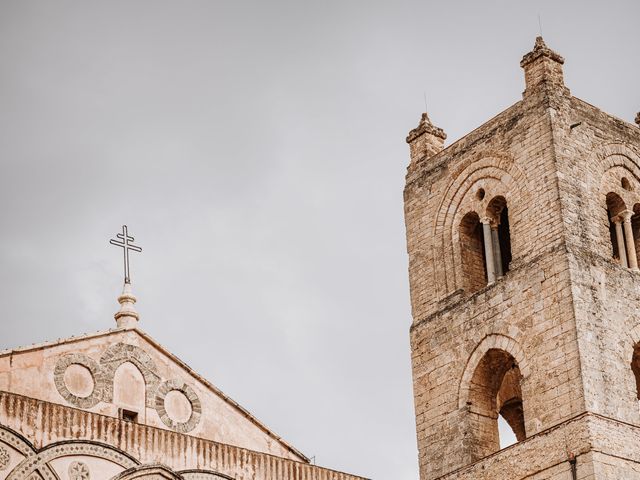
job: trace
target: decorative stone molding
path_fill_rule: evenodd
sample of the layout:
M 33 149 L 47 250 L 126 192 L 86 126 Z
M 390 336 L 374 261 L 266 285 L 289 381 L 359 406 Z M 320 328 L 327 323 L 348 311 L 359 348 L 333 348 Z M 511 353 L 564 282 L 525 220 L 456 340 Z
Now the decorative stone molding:
M 29 478 L 34 472 L 39 471 L 44 480 L 58 480 L 54 473 L 49 470 L 47 464 L 53 460 L 60 457 L 77 455 L 88 456 L 103 458 L 119 465 L 125 469 L 131 468 L 139 464 L 137 461 L 124 453 L 110 446 L 94 442 L 80 441 L 68 441 L 54 444 L 26 458 L 17 466 L 13 470 L 6 478 L 6 480 L 21 480 Z M 79 477 L 75 478 L 70 477 L 70 480 L 86 480 L 88 479 Z
M 122 343 L 118 343 L 109 347 L 102 355 L 99 363 L 86 355 L 78 353 L 68 354 L 60 358 L 56 365 L 54 373 L 54 380 L 57 390 L 68 403 L 80 408 L 91 408 L 101 401 L 113 402 L 114 377 L 117 370 L 122 364 L 129 362 L 135 365 L 140 371 L 144 379 L 146 390 L 145 405 L 149 408 L 155 408 L 162 422 L 168 427 L 178 432 L 185 433 L 194 429 L 199 423 L 202 410 L 201 402 L 192 387 L 179 380 L 172 380 L 161 383 L 161 378 L 157 372 L 157 367 L 153 359 L 148 353 L 138 346 Z M 65 383 L 64 376 L 66 369 L 73 364 L 81 365 L 89 370 L 94 383 L 93 392 L 88 397 L 80 397 L 71 393 Z M 167 412 L 164 404 L 167 394 L 172 391 L 180 392 L 189 400 L 191 407 L 191 414 L 187 421 L 182 422 L 172 419 Z M 87 480 L 79 478 L 77 480 Z
M 194 429 L 198 424 L 200 420 L 202 409 L 200 400 L 194 390 L 188 385 L 180 380 L 173 380 L 163 382 L 158 388 L 155 399 L 155 408 L 163 423 L 171 429 L 182 433 L 186 433 Z M 165 398 L 170 391 L 179 391 L 188 399 L 191 405 L 191 414 L 189 418 L 186 422 L 179 422 L 171 419 L 166 410 L 165 405 Z
M 54 372 L 54 382 L 57 389 L 60 394 L 66 401 L 75 406 L 81 408 L 90 408 L 99 403 L 102 397 L 102 384 L 100 381 L 100 368 L 97 362 L 86 355 L 80 353 L 66 354 L 57 360 Z M 75 364 L 86 368 L 90 372 L 93 382 L 93 389 L 90 395 L 86 397 L 77 396 L 70 392 L 65 383 L 64 376 L 65 372 L 69 366 Z
M 187 470 L 178 472 L 184 480 L 233 480 L 233 477 L 228 476 L 220 473 L 207 471 L 197 470 Z
M 0 442 L 8 445 L 16 450 L 25 456 L 27 456 L 35 452 L 34 448 L 25 440 L 20 436 L 13 431 L 8 428 L 4 426 L 0 425 Z
M 99 381 L 103 392 L 103 400 L 110 403 L 113 399 L 113 382 L 116 371 L 120 365 L 127 362 L 131 362 L 139 369 L 143 376 L 145 382 L 147 394 L 145 402 L 147 407 L 151 408 L 155 407 L 153 395 L 160 381 L 160 377 L 157 373 L 157 367 L 150 355 L 141 348 L 134 345 L 122 343 L 117 343 L 106 350 L 101 356 L 100 361 L 102 369 Z
M 182 480 L 182 476 L 174 472 L 166 466 L 157 464 L 152 464 L 150 465 L 142 465 L 131 468 L 115 476 L 112 480 L 132 480 L 136 479 L 145 480 Z
M 9 451 L 5 448 L 1 446 L 0 447 L 0 471 L 5 470 L 7 467 L 10 461 L 10 456 Z
M 73 461 L 69 466 L 68 470 L 68 474 L 69 480 L 90 480 L 90 475 L 88 466 L 84 462 Z

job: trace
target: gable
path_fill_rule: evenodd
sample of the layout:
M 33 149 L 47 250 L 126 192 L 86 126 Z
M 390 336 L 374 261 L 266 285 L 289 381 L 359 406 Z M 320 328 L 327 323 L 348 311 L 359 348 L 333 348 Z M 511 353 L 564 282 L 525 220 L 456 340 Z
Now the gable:
M 113 417 L 127 418 L 138 423 L 298 461 L 309 462 L 306 457 L 282 440 L 241 407 L 139 329 L 117 329 L 108 331 L 0 353 L 0 390 Z

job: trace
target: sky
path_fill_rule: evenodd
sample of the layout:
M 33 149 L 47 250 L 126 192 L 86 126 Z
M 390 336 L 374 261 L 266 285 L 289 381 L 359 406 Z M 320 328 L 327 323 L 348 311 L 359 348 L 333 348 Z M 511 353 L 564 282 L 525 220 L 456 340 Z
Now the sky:
M 639 1 L 321 1 L 129 1 L 0 0 L 0 298 L 4 326 L 0 349 L 112 328 L 122 281 L 122 252 L 108 243 L 125 223 L 144 252 L 131 256 L 131 276 L 141 318 L 139 326 L 320 465 L 377 479 L 413 480 L 418 477 L 409 347 L 410 312 L 402 192 L 409 158 L 405 135 L 417 125 L 427 100 L 431 120 L 447 132 L 449 144 L 520 99 L 525 86 L 519 63 L 541 30 L 547 44 L 565 57 L 565 81 L 573 94 L 631 123 L 640 106 L 638 43 Z

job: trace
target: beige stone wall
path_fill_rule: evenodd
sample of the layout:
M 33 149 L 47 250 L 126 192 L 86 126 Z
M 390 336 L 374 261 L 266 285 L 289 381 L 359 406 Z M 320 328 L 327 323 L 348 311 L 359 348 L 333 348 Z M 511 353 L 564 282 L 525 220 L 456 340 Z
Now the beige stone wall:
M 59 343 L 13 350 L 0 355 L 0 390 L 50 402 L 76 407 L 98 414 L 119 417 L 121 408 L 138 413 L 137 422 L 163 429 L 173 430 L 215 441 L 296 460 L 307 460 L 303 456 L 268 430 L 248 413 L 174 358 L 139 331 L 130 329 L 113 331 Z

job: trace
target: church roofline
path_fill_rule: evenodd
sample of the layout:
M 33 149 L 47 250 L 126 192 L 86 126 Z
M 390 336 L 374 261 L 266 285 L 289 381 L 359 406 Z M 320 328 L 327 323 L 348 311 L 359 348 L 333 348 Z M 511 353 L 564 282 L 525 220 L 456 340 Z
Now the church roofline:
M 435 166 L 439 165 L 438 160 L 443 157 L 445 157 L 468 140 L 479 131 L 495 123 L 499 122 L 503 116 L 508 116 L 511 111 L 518 108 L 527 99 L 522 99 L 514 103 L 453 142 L 445 147 L 438 153 L 430 157 L 424 157 L 417 165 L 421 165 L 427 162 L 433 162 Z M 636 134 L 640 134 L 640 128 L 632 123 L 609 113 L 594 105 L 578 97 L 569 94 L 567 97 L 570 101 L 576 101 L 607 116 L 610 119 L 622 124 L 632 132 Z M 414 172 L 409 172 L 407 184 L 411 183 L 416 179 L 420 177 L 424 172 L 423 168 L 417 168 Z
M 236 401 L 227 395 L 205 378 L 199 374 L 178 357 L 138 327 L 122 327 L 94 332 L 76 336 L 60 339 L 53 341 L 48 341 L 0 351 L 0 358 L 4 357 L 53 347 L 111 335 L 124 332 L 134 332 L 149 343 L 163 354 L 168 357 L 211 391 L 239 411 L 242 415 L 272 438 L 281 444 L 288 450 L 300 458 L 306 463 L 310 463 L 310 458 L 305 455 L 270 429 Z

